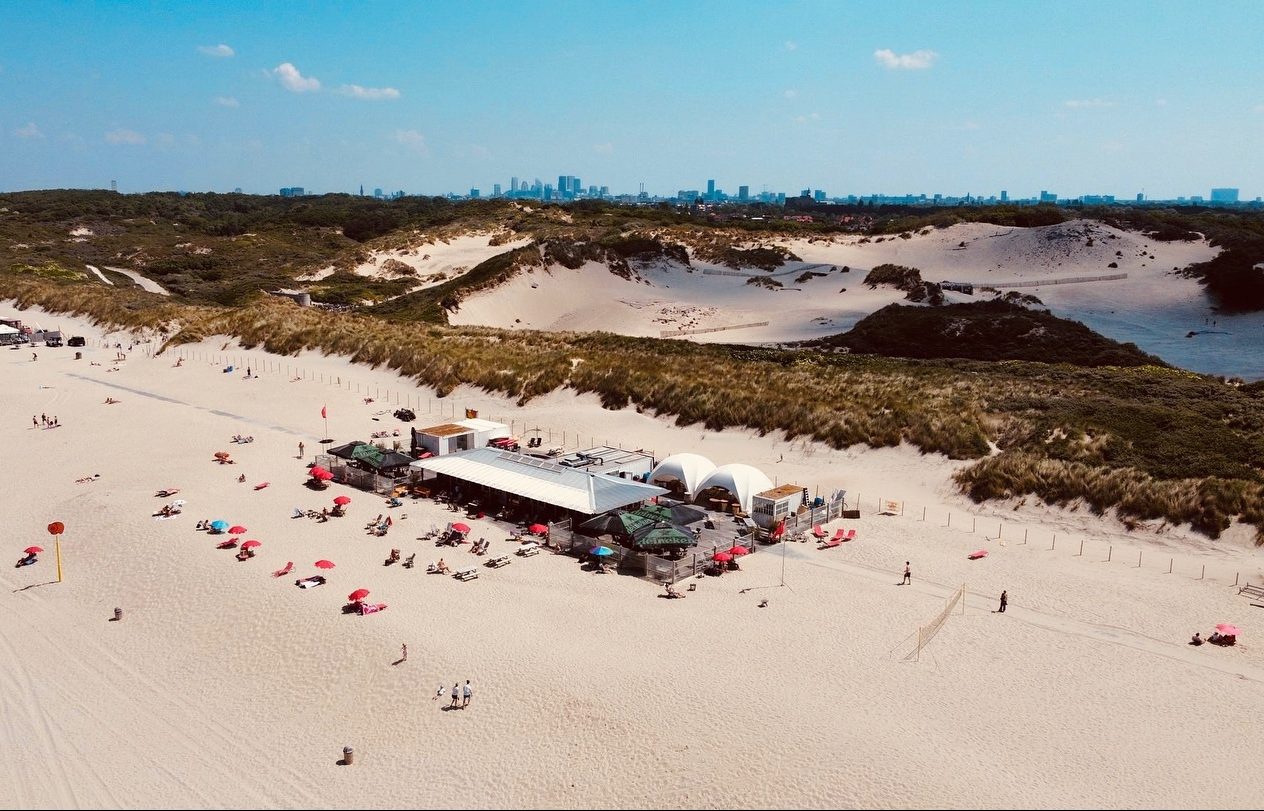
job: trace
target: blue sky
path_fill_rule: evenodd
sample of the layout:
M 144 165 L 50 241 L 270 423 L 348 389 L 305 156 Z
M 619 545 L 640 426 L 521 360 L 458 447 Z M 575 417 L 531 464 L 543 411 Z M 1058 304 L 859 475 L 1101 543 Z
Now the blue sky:
M 1264 7 L 1260 2 L 814 2 L 371 2 L 0 2 L 0 189 L 106 187 L 115 178 L 121 192 L 161 190 L 274 192 L 294 184 L 321 192 L 381 188 L 428 194 L 508 185 L 511 175 L 554 183 L 561 173 L 620 192 L 704 187 L 709 177 L 734 194 L 738 185 L 794 193 L 807 186 L 837 193 L 1037 194 L 1207 195 L 1211 186 L 1237 186 L 1246 200 L 1264 194 Z

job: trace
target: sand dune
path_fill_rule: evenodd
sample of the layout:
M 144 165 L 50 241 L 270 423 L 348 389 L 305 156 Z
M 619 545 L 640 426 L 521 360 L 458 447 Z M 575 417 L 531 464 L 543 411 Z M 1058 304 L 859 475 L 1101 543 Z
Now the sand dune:
M 113 351 L 90 345 L 79 362 L 65 350 L 3 351 L 0 438 L 18 463 L 0 508 L 13 559 L 32 541 L 52 549 L 44 525 L 64 521 L 65 582 L 55 585 L 50 555 L 32 567 L 1 569 L 0 678 L 4 748 L 0 800 L 4 807 L 296 807 L 300 806 L 627 807 L 1151 806 L 1254 807 L 1264 783 L 1255 767 L 1262 750 L 1247 721 L 1263 709 L 1264 648 L 1251 604 L 1228 585 L 1235 571 L 1259 583 L 1264 562 L 1254 549 L 1229 542 L 1195 542 L 1183 531 L 1134 537 L 1109 520 L 1047 509 L 996 507 L 976 514 L 1087 537 L 1092 551 L 1115 543 L 1113 561 L 1043 544 L 990 541 L 963 526 L 968 507 L 946 483 L 957 463 L 907 450 L 839 451 L 773 436 L 679 428 L 636 411 L 602 412 L 593 399 L 556 392 L 524 408 L 466 389 L 441 402 L 392 375 L 314 353 L 286 359 L 248 352 L 257 380 L 225 373 L 214 352 L 247 353 L 220 337 L 184 348 L 185 364 L 137 348 L 111 372 Z M 826 552 L 806 543 L 762 550 L 722 579 L 704 578 L 686 600 L 665 601 L 642 579 L 586 573 L 562 555 L 520 559 L 469 584 L 381 563 L 391 547 L 469 566 L 476 558 L 414 539 L 453 515 L 427 500 L 391 510 L 371 495 L 336 488 L 319 495 L 306 490 L 296 442 L 317 448 L 325 405 L 332 435 L 344 441 L 397 425 L 385 400 L 402 395 L 427 409 L 464 408 L 582 437 L 756 464 L 778 480 L 921 501 L 932 517 L 862 515 L 857 541 Z M 264 544 L 254 560 L 239 562 L 193 526 L 202 517 L 243 523 Z M 917 634 L 962 582 L 969 584 L 965 614 L 951 616 L 917 662 L 903 661 Z M 308 591 L 270 573 L 291 559 L 300 577 L 321 557 L 336 561 L 328 586 Z M 292 507 L 319 507 L 339 491 L 352 495 L 351 515 L 326 523 L 289 518 Z M 1237 621 L 1245 635 L 1236 648 L 1188 647 L 1190 633 Z M 390 608 L 367 618 L 340 614 L 346 593 L 363 585 Z M 432 694 L 468 677 L 476 689 L 470 709 L 446 712 Z M 172 486 L 190 503 L 177 520 L 154 521 L 155 489 Z M 1177 572 L 1132 566 L 1120 549 L 1175 556 Z M 360 392 L 311 380 L 291 382 L 285 364 L 364 387 Z M 365 536 L 364 521 L 389 510 L 396 522 L 386 539 Z M 474 522 L 496 553 L 513 547 L 487 523 Z M 63 428 L 32 428 L 30 414 L 57 414 Z M 61 316 L 63 329 L 98 339 L 100 332 Z M 895 587 L 904 560 L 913 561 L 913 586 Z M 355 766 L 335 766 L 344 744 L 356 748 Z M 1012 599 L 1006 615 L 991 614 L 1002 587 Z M 213 464 L 215 450 L 232 451 L 236 465 Z M 965 559 L 979 545 L 992 553 L 980 562 Z M 235 433 L 253 434 L 250 445 L 228 443 Z M 392 666 L 403 641 L 410 661 Z M 951 509 L 952 529 L 933 516 Z

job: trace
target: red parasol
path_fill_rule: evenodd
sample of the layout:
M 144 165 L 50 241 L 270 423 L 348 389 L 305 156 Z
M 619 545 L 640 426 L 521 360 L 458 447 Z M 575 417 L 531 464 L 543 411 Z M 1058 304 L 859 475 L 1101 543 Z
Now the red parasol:
M 528 531 L 533 534 L 540 535 L 544 535 L 548 533 L 548 527 L 544 525 L 536 523 L 529 526 Z
M 748 548 L 738 545 L 736 545 L 727 550 L 727 553 L 733 556 L 743 556 L 751 553 Z
M 348 595 L 348 601 L 357 602 L 364 600 L 369 594 L 369 590 L 361 588 L 354 591 Z
M 335 564 L 331 561 L 323 559 L 315 562 L 315 567 L 321 569 L 330 569 L 335 568 Z
M 1215 626 L 1215 629 L 1220 633 L 1227 636 L 1238 636 L 1241 632 L 1239 628 L 1235 625 L 1226 623 L 1220 623 Z
M 339 495 L 333 499 L 333 504 L 341 506 L 351 503 L 351 497 L 344 495 Z
M 241 549 L 249 549 L 258 547 L 262 545 L 260 541 L 256 540 L 247 540 L 241 544 Z
M 24 550 L 25 554 L 36 554 L 41 553 L 45 550 L 38 546 L 31 546 Z
M 322 481 L 327 481 L 333 478 L 333 473 L 323 468 L 315 467 L 309 472 L 312 478 Z
M 717 562 L 728 562 L 732 560 L 733 556 L 726 552 L 721 551 L 713 554 L 712 559 Z
M 229 452 L 223 451 L 218 451 L 213 454 L 214 459 L 226 459 L 230 456 Z
M 467 524 L 461 523 L 454 523 L 451 527 L 452 530 L 461 533 L 465 534 L 470 532 L 471 528 Z
M 239 525 L 235 525 L 227 530 L 228 534 L 233 535 L 239 535 L 243 534 L 248 531 L 246 527 Z

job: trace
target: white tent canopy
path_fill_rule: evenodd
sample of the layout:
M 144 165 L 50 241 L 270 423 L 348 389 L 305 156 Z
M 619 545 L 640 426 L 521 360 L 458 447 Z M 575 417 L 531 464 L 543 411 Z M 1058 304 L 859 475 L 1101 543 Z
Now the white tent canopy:
M 751 512 L 754 495 L 770 489 L 774 486 L 767 476 L 757 469 L 748 465 L 738 463 L 717 467 L 700 483 L 695 496 L 712 487 L 718 487 L 726 490 L 738 500 L 743 511 Z
M 716 465 L 708 459 L 700 455 L 691 453 L 679 453 L 668 457 L 656 466 L 649 475 L 648 482 L 652 483 L 658 480 L 676 479 L 683 483 L 687 492 L 691 497 L 700 492 L 699 487 L 702 481 L 716 469 Z
M 8 325 L 4 324 L 0 324 L 0 335 L 17 334 L 19 330 Z

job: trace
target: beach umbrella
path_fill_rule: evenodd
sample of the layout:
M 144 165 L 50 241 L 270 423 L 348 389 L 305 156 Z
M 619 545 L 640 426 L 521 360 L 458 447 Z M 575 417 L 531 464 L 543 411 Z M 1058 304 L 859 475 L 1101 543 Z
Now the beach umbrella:
M 467 524 L 461 523 L 455 523 L 451 525 L 451 530 L 464 534 L 470 533 L 471 529 Z
M 331 561 L 323 559 L 315 562 L 315 567 L 321 569 L 330 569 L 335 568 L 335 564 Z
M 262 545 L 260 541 L 256 540 L 248 540 L 241 544 L 241 549 L 249 549 L 258 547 Z
M 713 554 L 712 559 L 714 561 L 722 563 L 728 562 L 732 560 L 733 556 L 727 552 L 720 551 Z
M 357 602 L 363 600 L 370 594 L 369 590 L 361 588 L 354 591 L 348 595 L 348 601 Z
M 243 534 L 247 531 L 246 527 L 239 525 L 235 525 L 227 530 L 228 534 L 233 535 L 239 535 Z
M 729 554 L 735 557 L 742 556 L 750 554 L 750 550 L 744 546 L 736 545 L 725 551 Z
M 38 546 L 31 546 L 24 550 L 25 554 L 36 554 L 41 553 L 45 550 Z
M 344 495 L 339 495 L 333 499 L 333 504 L 341 506 L 351 503 L 351 497 Z
M 674 526 L 663 524 L 632 534 L 632 540 L 633 546 L 639 549 L 670 547 L 684 547 L 697 545 L 697 540 L 692 534 Z
M 216 520 L 211 522 L 210 527 L 217 532 L 224 532 L 229 526 L 227 522 L 222 520 Z
M 591 555 L 599 557 L 606 557 L 614 554 L 615 551 L 605 546 L 597 546 L 590 550 Z
M 687 525 L 706 519 L 706 512 L 698 508 L 683 504 L 668 505 L 664 504 L 653 504 L 643 506 L 634 512 L 639 515 L 651 518 L 656 521 L 680 525 Z
M 1241 633 L 1240 629 L 1235 625 L 1226 623 L 1220 623 L 1215 626 L 1216 631 L 1227 636 L 1235 636 L 1235 637 Z
M 219 459 L 226 459 L 230 456 L 229 452 L 223 451 L 218 451 L 213 454 L 214 458 Z
M 528 531 L 533 534 L 540 535 L 548 534 L 548 527 L 538 523 L 528 526 Z
M 322 481 L 327 481 L 333 478 L 333 474 L 329 471 L 323 468 L 316 466 L 311 469 L 310 474 L 312 478 Z

